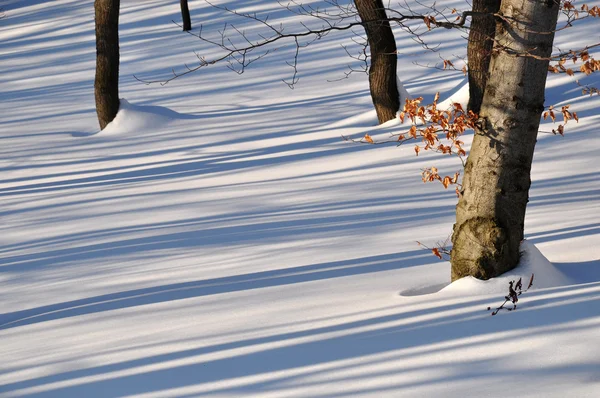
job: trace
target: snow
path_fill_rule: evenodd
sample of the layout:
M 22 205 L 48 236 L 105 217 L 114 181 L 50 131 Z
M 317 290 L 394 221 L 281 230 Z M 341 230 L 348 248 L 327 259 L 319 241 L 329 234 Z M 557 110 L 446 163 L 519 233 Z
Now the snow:
M 507 294 L 507 288 L 509 281 L 517 281 L 521 278 L 525 289 L 533 274 L 536 288 L 546 288 L 566 286 L 573 284 L 568 276 L 552 265 L 534 245 L 525 239 L 521 245 L 522 255 L 518 267 L 504 274 L 499 277 L 484 281 L 471 277 L 466 277 L 456 281 L 443 289 L 440 293 L 449 293 L 460 296 L 467 295 L 479 295 L 494 294 L 498 295 Z
M 107 136 L 130 135 L 150 128 L 159 129 L 167 125 L 170 121 L 181 118 L 186 118 L 178 113 L 167 108 L 156 106 L 142 106 L 131 104 L 125 99 L 121 97 L 120 102 L 119 110 L 114 120 L 107 125 L 104 130 L 97 132 L 103 136 Z
M 437 184 L 422 184 L 419 171 L 433 165 L 448 176 L 461 169 L 458 159 L 434 154 L 415 155 L 411 147 L 356 145 L 340 137 L 384 136 L 401 128 L 396 121 L 377 127 L 365 75 L 354 74 L 342 81 L 349 59 L 339 43 L 352 44 L 350 31 L 325 37 L 301 52 L 300 81 L 293 91 L 280 81 L 291 77 L 288 62 L 295 49 L 284 46 L 239 76 L 224 67 L 211 67 L 163 86 L 142 84 L 134 78 L 165 78 L 195 61 L 194 49 L 209 56 L 215 53 L 171 23 L 180 19 L 177 3 L 121 1 L 121 108 L 115 121 L 99 133 L 93 95 L 95 55 L 92 0 L 32 1 L 6 2 L 0 25 L 2 61 L 0 65 L 0 197 L 0 397 L 196 397 L 201 396 L 308 397 L 506 397 L 597 397 L 600 391 L 600 201 L 598 115 L 600 96 L 584 96 L 572 77 L 551 74 L 547 84 L 546 104 L 569 105 L 579 114 L 579 123 L 568 122 L 564 137 L 541 133 L 538 137 L 520 267 L 488 282 L 465 278 L 449 285 L 450 267 L 415 242 L 432 245 L 449 237 L 454 219 L 455 193 Z M 399 30 L 399 73 L 405 96 L 423 96 L 427 103 L 440 91 L 442 104 L 465 101 L 466 80 L 462 74 L 413 65 L 439 62 L 438 54 L 425 51 Z M 522 277 L 525 284 L 534 273 L 534 286 L 520 297 L 518 310 L 491 316 L 487 309 L 502 304 L 510 281 Z M 445 57 L 465 53 L 460 32 L 434 30 L 427 36 Z M 227 18 L 201 1 L 189 1 L 193 21 L 219 30 Z M 557 35 L 556 48 L 573 48 L 596 27 L 590 19 Z M 248 11 L 272 12 L 274 20 L 299 20 L 266 1 L 221 2 Z M 582 84 L 600 85 L 599 76 L 577 77 Z M 448 1 L 445 7 L 465 8 L 462 1 Z M 551 130 L 554 124 L 544 120 L 540 130 Z

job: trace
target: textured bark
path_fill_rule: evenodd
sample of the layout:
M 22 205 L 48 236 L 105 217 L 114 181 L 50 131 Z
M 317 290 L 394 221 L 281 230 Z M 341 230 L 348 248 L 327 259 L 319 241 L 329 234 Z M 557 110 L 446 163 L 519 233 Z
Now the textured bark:
M 94 6 L 95 10 L 96 45 L 97 55 L 96 59 L 95 94 L 96 107 L 100 128 L 103 129 L 114 119 L 118 111 L 119 107 L 118 81 L 119 77 L 119 43 L 118 28 L 120 0 L 95 0 Z
M 183 25 L 183 31 L 189 31 L 192 29 L 191 20 L 188 4 L 188 0 L 180 0 L 180 4 L 182 17 Z
M 472 21 L 470 27 L 467 49 L 468 62 L 469 98 L 468 109 L 478 114 L 480 110 L 486 84 L 489 74 L 489 66 L 493 44 L 493 40 L 495 33 L 496 21 L 493 15 L 479 15 L 477 14 L 472 17 Z M 499 12 L 501 0 L 473 0 L 472 11 L 477 12 L 490 14 Z
M 379 124 L 395 118 L 400 106 L 396 72 L 397 64 L 397 51 L 395 39 L 383 5 L 382 0 L 354 0 L 357 10 L 362 21 L 373 21 L 364 26 L 370 50 L 371 61 L 369 71 L 369 80 L 371 97 L 376 111 Z
M 530 182 L 530 171 L 541 114 L 544 108 L 544 93 L 548 62 L 524 55 L 528 53 L 547 58 L 551 53 L 559 6 L 552 0 L 503 0 L 500 11 L 505 19 L 496 29 L 497 45 L 510 47 L 510 51 L 500 49 L 492 55 L 489 76 L 480 113 L 481 123 L 476 130 L 471 150 L 466 163 L 462 194 L 457 205 L 457 217 L 452 240 L 453 246 L 451 257 L 453 280 L 469 275 L 482 279 L 489 279 L 516 267 L 520 256 L 519 246 L 524 234 L 524 220 Z

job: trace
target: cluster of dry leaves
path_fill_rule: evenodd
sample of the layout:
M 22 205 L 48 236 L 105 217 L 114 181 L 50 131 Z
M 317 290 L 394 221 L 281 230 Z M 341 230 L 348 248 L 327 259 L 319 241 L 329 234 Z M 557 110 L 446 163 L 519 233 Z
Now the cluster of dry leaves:
M 577 19 L 580 17 L 580 11 L 588 16 L 595 17 L 600 17 L 600 7 L 596 6 L 590 8 L 586 3 L 581 6 L 579 12 L 573 3 L 573 1 L 564 1 L 562 4 L 562 9 L 573 13 Z
M 574 76 L 578 69 L 569 68 L 564 65 L 569 61 L 571 61 L 575 64 L 580 61 L 582 62 L 579 66 L 578 71 L 587 75 L 600 71 L 600 60 L 596 60 L 593 56 L 590 56 L 588 49 L 600 46 L 600 42 L 576 51 L 572 50 L 566 53 L 557 56 L 558 60 L 555 64 L 549 65 L 548 69 L 550 73 L 565 73 L 570 76 Z M 560 6 L 567 16 L 568 20 L 567 27 L 571 26 L 573 21 L 590 17 L 595 18 L 600 18 L 600 7 L 596 6 L 590 7 L 586 4 L 581 5 L 579 9 L 576 8 L 572 1 L 564 1 Z M 600 95 L 600 91 L 594 87 L 583 87 L 582 91 L 585 96 L 587 94 L 592 95 L 595 93 Z
M 568 55 L 560 58 L 557 63 L 548 67 L 549 72 L 554 73 L 559 73 L 564 72 L 570 76 L 574 76 L 575 72 L 572 68 L 565 67 L 565 64 L 570 60 L 575 64 L 580 60 L 584 62 L 579 67 L 579 71 L 587 75 L 589 75 L 600 70 L 600 60 L 597 60 L 590 56 L 588 50 L 584 50 L 580 52 L 574 51 L 569 52 Z
M 574 119 L 577 123 L 579 120 L 576 112 L 570 112 L 568 109 L 570 105 L 566 105 L 562 107 L 560 113 L 563 116 L 564 124 L 559 124 L 558 129 L 552 129 L 552 133 L 556 135 L 557 133 L 564 137 L 564 127 L 568 122 L 569 120 Z M 553 106 L 550 106 L 547 111 L 543 112 L 543 119 L 546 120 L 549 116 L 554 123 L 556 118 Z
M 417 157 L 421 151 L 433 151 L 439 153 L 458 156 L 462 160 L 467 155 L 462 146 L 464 142 L 459 139 L 468 129 L 473 129 L 479 116 L 471 111 L 465 111 L 460 103 L 453 103 L 449 109 L 438 109 L 439 93 L 437 93 L 432 103 L 428 105 L 422 105 L 423 97 L 412 99 L 406 99 L 403 109 L 398 116 L 401 123 L 410 120 L 412 125 L 408 131 L 393 135 L 395 141 L 400 143 L 413 139 L 422 139 L 423 145 L 416 144 L 414 148 Z M 459 185 L 459 171 L 452 176 L 441 176 L 435 166 L 422 170 L 422 182 L 440 181 L 446 189 L 451 185 Z M 370 135 L 366 134 L 361 141 L 373 144 L 375 143 Z

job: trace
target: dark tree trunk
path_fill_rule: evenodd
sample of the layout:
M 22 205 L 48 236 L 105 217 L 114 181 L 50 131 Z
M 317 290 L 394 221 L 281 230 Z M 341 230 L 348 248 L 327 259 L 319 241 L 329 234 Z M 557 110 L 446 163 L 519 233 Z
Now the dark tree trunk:
M 543 0 L 503 0 L 500 11 L 505 19 L 497 27 L 495 37 L 499 49 L 491 57 L 490 72 L 480 112 L 480 125 L 476 129 L 470 153 L 466 164 L 461 196 L 457 206 L 456 222 L 452 239 L 453 247 L 451 254 L 452 280 L 470 275 L 482 279 L 489 279 L 514 268 L 520 259 L 519 247 L 524 235 L 524 219 L 530 184 L 530 171 L 540 120 L 544 107 L 544 93 L 549 61 L 526 56 L 526 52 L 542 58 L 550 57 L 559 8 L 558 2 Z
M 491 15 L 474 15 L 471 22 L 467 48 L 468 63 L 469 97 L 468 109 L 478 114 L 480 110 L 486 84 L 489 74 L 489 66 L 494 35 L 495 35 L 496 19 Z M 490 14 L 499 12 L 501 0 L 473 0 L 472 11 Z
M 397 64 L 397 51 L 395 39 L 383 5 L 382 0 L 354 0 L 357 10 L 362 21 L 371 21 L 364 26 L 367 36 L 371 59 L 369 73 L 370 92 L 374 106 L 376 110 L 379 124 L 395 118 L 400 106 L 396 72 Z
M 119 43 L 118 28 L 120 0 L 95 0 L 95 19 L 96 41 L 97 56 L 96 60 L 95 93 L 96 109 L 100 126 L 102 130 L 114 119 L 119 109 L 118 78 L 119 80 Z
M 191 20 L 188 4 L 188 0 L 180 0 L 180 4 L 183 23 L 183 31 L 189 31 L 192 29 Z

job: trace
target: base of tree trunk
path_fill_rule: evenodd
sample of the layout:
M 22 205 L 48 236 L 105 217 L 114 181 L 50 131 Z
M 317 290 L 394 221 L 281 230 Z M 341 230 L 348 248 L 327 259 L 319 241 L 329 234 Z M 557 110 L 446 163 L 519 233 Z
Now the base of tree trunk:
M 453 281 L 466 276 L 472 276 L 478 279 L 486 280 L 511 270 L 519 261 L 519 251 L 513 247 L 515 243 L 509 237 L 511 232 L 499 226 L 497 221 L 493 219 L 480 217 L 474 217 L 461 224 L 453 234 L 453 239 L 459 240 L 463 243 L 455 246 L 452 251 L 452 264 L 451 277 Z

